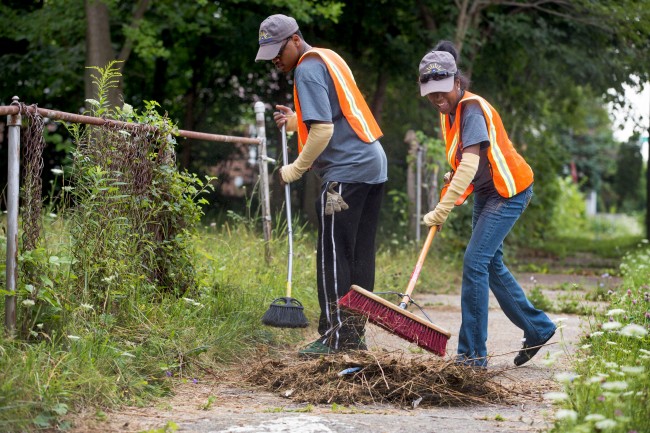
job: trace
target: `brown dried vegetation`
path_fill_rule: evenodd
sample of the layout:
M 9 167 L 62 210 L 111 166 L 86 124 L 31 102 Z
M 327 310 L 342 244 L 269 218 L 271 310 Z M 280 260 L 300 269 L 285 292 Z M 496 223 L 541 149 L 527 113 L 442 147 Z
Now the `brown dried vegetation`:
M 262 359 L 252 365 L 248 378 L 249 383 L 280 394 L 295 401 L 317 404 L 329 404 L 336 403 L 341 405 L 387 403 L 403 407 L 430 406 L 456 406 L 476 404 L 512 403 L 514 395 L 519 393 L 493 379 L 505 373 L 506 369 L 478 369 L 457 365 L 450 361 L 441 360 L 428 355 L 415 356 L 401 352 L 388 353 L 356 352 L 310 360 L 284 359 Z M 342 374 L 343 370 L 359 367 L 358 371 Z

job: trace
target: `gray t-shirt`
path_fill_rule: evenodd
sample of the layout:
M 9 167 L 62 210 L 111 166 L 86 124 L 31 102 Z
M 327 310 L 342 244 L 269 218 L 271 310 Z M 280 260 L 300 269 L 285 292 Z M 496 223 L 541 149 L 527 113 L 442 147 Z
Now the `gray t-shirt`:
M 478 102 L 474 101 L 463 102 L 460 132 L 463 149 L 476 145 L 480 145 L 480 157 L 478 170 L 473 180 L 474 188 L 474 193 L 481 194 L 498 194 L 493 181 L 489 159 L 487 154 L 490 145 L 489 140 L 485 117 L 483 112 Z M 452 116 L 451 121 L 455 121 Z
M 335 181 L 347 183 L 362 183 L 375 184 L 387 182 L 387 160 L 384 150 L 378 140 L 372 143 L 365 143 L 358 137 L 342 113 L 334 85 L 325 63 L 317 56 L 308 56 L 296 67 L 294 76 L 303 119 L 309 129 L 311 121 L 333 122 L 334 126 L 334 131 L 329 143 L 321 155 L 317 158 L 312 167 L 321 178 L 323 182 Z

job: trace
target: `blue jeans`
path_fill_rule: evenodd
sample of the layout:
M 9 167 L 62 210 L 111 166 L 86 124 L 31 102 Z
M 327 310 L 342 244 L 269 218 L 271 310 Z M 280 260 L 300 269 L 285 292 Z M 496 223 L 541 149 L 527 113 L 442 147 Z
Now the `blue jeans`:
M 472 234 L 464 256 L 461 300 L 462 322 L 459 333 L 458 354 L 458 361 L 475 366 L 487 366 L 487 345 L 489 289 L 491 289 L 501 308 L 512 323 L 523 330 L 527 345 L 531 346 L 543 343 L 555 332 L 556 326 L 543 311 L 536 309 L 528 300 L 523 290 L 503 262 L 503 241 L 527 206 L 533 194 L 532 186 L 508 200 L 500 196 L 484 195 L 476 195 L 474 199 Z

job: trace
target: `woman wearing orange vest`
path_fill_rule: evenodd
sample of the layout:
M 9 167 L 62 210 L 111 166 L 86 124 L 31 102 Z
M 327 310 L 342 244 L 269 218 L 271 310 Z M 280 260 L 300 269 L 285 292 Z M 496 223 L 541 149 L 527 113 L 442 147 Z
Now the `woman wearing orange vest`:
M 443 189 L 443 194 L 436 208 L 425 215 L 423 221 L 426 226 L 441 226 L 454 206 L 461 204 L 469 194 L 474 193 L 472 233 L 464 256 L 461 299 L 462 317 L 457 354 L 457 363 L 484 368 L 488 362 L 487 342 L 489 289 L 510 321 L 523 331 L 523 346 L 514 359 L 515 366 L 528 362 L 554 334 L 557 327 L 543 311 L 536 309 L 528 300 L 523 290 L 503 262 L 503 241 L 527 206 L 532 197 L 533 171 L 511 143 L 498 113 L 485 99 L 467 91 L 468 81 L 456 67 L 457 51 L 450 41 L 441 41 L 434 50 L 426 54 L 419 64 L 419 79 L 421 96 L 426 96 L 440 114 L 440 122 L 448 161 L 451 166 L 450 181 Z
M 387 176 L 387 159 L 379 140 L 382 133 L 358 88 L 351 71 L 343 59 L 331 50 L 310 47 L 303 39 L 295 19 L 279 14 L 270 16 L 261 23 L 259 34 L 259 49 L 256 60 L 271 60 L 278 70 L 287 73 L 294 71 L 294 95 L 295 113 L 287 107 L 278 104 L 274 118 L 279 128 L 286 124 L 288 131 L 297 131 L 299 155 L 296 160 L 280 169 L 281 183 L 295 182 L 311 167 L 321 179 L 321 192 L 316 202 L 316 212 L 318 216 L 317 275 L 318 294 L 321 311 L 318 330 L 320 337 L 298 352 L 303 357 L 326 355 L 348 350 L 366 349 L 363 319 L 338 307 L 338 300 L 348 292 L 353 283 L 373 291 L 375 274 L 375 241 L 378 218 Z

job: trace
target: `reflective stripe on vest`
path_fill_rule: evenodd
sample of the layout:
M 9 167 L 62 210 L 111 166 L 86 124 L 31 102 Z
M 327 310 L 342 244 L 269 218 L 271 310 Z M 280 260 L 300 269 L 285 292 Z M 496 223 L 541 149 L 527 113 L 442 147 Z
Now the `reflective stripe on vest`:
M 299 65 L 307 55 L 319 55 L 326 65 L 335 87 L 342 112 L 359 139 L 367 143 L 371 143 L 379 139 L 383 134 L 357 86 L 351 71 L 343 59 L 332 50 L 320 48 L 312 48 L 303 55 L 298 62 Z M 308 137 L 308 131 L 302 117 L 296 84 L 294 82 L 294 101 L 297 115 L 298 147 L 300 153 Z
M 508 137 L 498 112 L 484 99 L 479 96 L 466 91 L 456 109 L 456 120 L 452 126 L 448 115 L 440 115 L 441 128 L 446 147 L 447 160 L 455 171 L 461 160 L 457 157 L 459 144 L 462 146 L 462 138 L 459 134 L 461 119 L 462 106 L 464 102 L 471 100 L 477 101 L 483 111 L 486 123 L 490 145 L 488 156 L 492 169 L 492 176 L 495 187 L 500 195 L 507 198 L 512 197 L 530 186 L 533 182 L 533 173 L 531 168 L 517 152 Z

